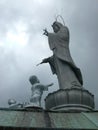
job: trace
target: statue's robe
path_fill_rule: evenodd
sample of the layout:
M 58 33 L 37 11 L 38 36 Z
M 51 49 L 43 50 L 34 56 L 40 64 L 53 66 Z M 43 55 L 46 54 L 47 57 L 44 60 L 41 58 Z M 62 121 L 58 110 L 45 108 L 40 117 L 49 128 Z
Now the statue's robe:
M 48 86 L 42 85 L 44 84 L 36 83 L 34 84 L 33 84 L 31 89 L 32 93 L 30 100 L 31 103 L 35 106 L 41 106 L 41 100 L 43 92 L 44 91 L 48 91 Z
M 77 67 L 73 61 L 70 54 L 69 47 L 69 32 L 67 27 L 64 26 L 63 25 L 57 33 L 49 33 L 48 35 L 48 39 L 50 48 L 53 52 L 53 56 L 51 58 L 50 56 L 50 61 L 49 61 L 53 74 L 56 74 L 58 78 L 59 86 L 62 89 L 64 89 L 72 87 L 74 85 L 80 86 L 80 88 L 83 84 L 83 82 L 81 72 L 79 68 L 77 68 Z

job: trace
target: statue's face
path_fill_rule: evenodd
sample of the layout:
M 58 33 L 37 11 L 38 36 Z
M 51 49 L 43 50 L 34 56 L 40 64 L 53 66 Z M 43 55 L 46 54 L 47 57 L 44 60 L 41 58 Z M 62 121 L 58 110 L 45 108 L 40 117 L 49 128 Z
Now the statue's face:
M 55 26 L 54 24 L 53 29 L 56 34 L 58 32 L 60 28 L 56 25 Z

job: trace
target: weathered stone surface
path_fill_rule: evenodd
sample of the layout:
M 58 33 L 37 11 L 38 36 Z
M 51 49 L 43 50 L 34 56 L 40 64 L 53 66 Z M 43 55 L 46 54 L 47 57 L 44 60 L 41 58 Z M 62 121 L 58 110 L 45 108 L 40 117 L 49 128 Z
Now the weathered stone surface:
M 38 77 L 34 75 L 30 77 L 29 80 L 32 85 L 31 89 L 32 93 L 30 100 L 30 103 L 25 106 L 27 108 L 37 107 L 40 108 L 41 106 L 41 101 L 42 95 L 44 91 L 48 91 L 48 87 L 52 86 L 54 84 L 52 83 L 48 85 L 45 85 L 41 84 L 38 78 L 36 78 Z
M 43 60 L 42 63 L 46 63 L 48 62 L 50 64 L 53 74 L 56 74 L 58 79 L 60 89 L 64 89 L 69 88 L 73 85 L 80 87 L 82 87 L 83 83 L 82 76 L 80 69 L 76 66 L 71 56 L 69 48 L 69 31 L 67 27 L 58 22 L 54 22 L 52 28 L 53 26 L 54 33 L 49 33 L 46 29 L 44 34 L 49 37 L 48 38 L 50 48 L 53 52 L 53 56 L 50 57 Z
M 53 56 L 50 57 L 43 60 L 41 63 L 49 63 L 51 67 L 52 72 L 57 75 L 59 86 L 60 90 L 57 91 L 50 94 L 46 97 L 46 109 L 54 110 L 58 110 L 81 111 L 93 110 L 94 106 L 94 96 L 87 90 L 83 88 L 83 82 L 82 75 L 80 70 L 75 64 L 71 56 L 69 46 L 69 31 L 67 27 L 56 21 L 57 22 L 54 22 L 52 26 L 53 28 L 54 33 L 49 33 L 45 28 L 44 33 L 47 37 L 48 35 L 48 40 L 50 48 L 53 52 Z
M 59 90 L 55 92 L 51 93 L 47 96 L 45 102 L 46 100 L 46 109 L 54 110 L 56 111 L 60 110 L 71 111 L 86 111 L 90 110 L 89 111 L 94 109 L 94 95 L 92 95 L 89 91 L 85 89 L 81 89 L 77 87 L 75 88 L 74 86 L 74 88 L 62 90 Z

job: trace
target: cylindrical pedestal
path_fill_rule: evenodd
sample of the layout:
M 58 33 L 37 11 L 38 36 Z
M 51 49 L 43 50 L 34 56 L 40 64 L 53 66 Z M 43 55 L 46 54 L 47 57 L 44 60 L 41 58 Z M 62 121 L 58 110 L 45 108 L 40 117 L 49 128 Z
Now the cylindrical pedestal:
M 46 109 L 51 110 L 57 111 L 61 110 L 70 111 L 90 111 L 94 109 L 94 95 L 89 92 L 88 90 L 81 88 L 77 87 L 73 87 L 73 88 L 61 90 L 59 90 L 49 94 L 48 95 L 45 100 L 45 103 Z

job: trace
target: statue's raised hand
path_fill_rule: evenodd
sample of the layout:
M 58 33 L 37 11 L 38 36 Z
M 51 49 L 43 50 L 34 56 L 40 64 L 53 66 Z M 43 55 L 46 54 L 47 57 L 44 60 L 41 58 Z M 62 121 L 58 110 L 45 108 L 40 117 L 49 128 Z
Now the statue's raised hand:
M 48 36 L 48 32 L 47 29 L 42 30 L 45 32 L 42 34 Z

